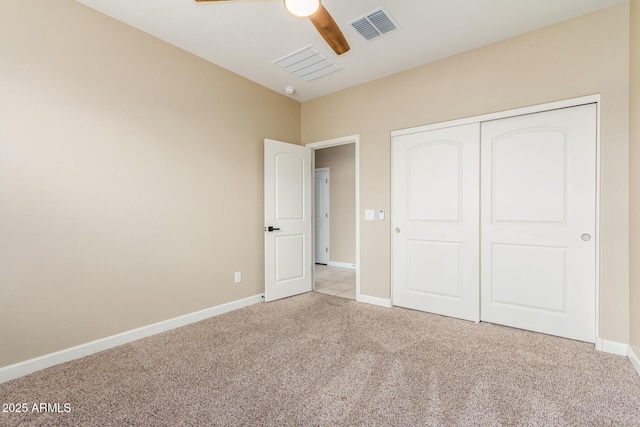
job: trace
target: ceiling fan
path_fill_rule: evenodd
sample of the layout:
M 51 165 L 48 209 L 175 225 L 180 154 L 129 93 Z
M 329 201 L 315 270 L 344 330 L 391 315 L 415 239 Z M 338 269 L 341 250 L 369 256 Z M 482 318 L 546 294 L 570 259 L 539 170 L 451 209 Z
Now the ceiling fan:
M 283 0 L 285 9 L 297 17 L 308 17 L 320 34 L 337 55 L 341 55 L 350 50 L 350 47 L 345 37 L 333 18 L 319 0 Z M 194 0 L 197 2 L 224 2 L 233 1 L 238 2 L 261 1 L 276 1 L 274 0 Z

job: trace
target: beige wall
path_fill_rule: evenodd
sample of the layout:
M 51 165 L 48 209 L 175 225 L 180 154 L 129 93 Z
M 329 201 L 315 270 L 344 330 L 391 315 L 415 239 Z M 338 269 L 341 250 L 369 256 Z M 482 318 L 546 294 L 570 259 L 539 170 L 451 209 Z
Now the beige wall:
M 355 264 L 356 260 L 355 249 L 355 223 L 356 219 L 355 210 L 355 144 L 347 144 L 338 146 L 315 150 L 315 168 L 330 167 L 330 201 L 329 205 L 330 211 L 330 234 L 329 238 L 330 248 L 330 261 Z
M 300 104 L 69 0 L 0 1 L 0 367 L 111 335 L 264 292 L 263 231 L 263 137 L 300 142 Z M 234 271 L 242 271 L 243 283 L 233 285 Z
M 394 130 L 597 93 L 602 94 L 601 139 L 602 184 L 600 220 L 601 238 L 600 302 L 601 338 L 626 343 L 629 337 L 629 255 L 629 172 L 628 165 L 629 143 L 629 4 L 622 5 L 569 21 L 366 84 L 302 103 L 302 138 L 304 143 L 360 133 L 360 207 L 372 209 L 390 209 L 390 132 Z M 361 211 L 361 290 L 363 294 L 383 298 L 390 298 L 390 238 L 392 224 L 388 221 L 363 221 Z
M 630 139 L 631 153 L 630 157 L 631 173 L 631 208 L 630 212 L 631 228 L 631 234 L 630 273 L 631 277 L 630 288 L 630 344 L 636 356 L 640 357 L 640 0 L 631 0 L 631 17 L 630 58 L 631 62 L 630 73 L 631 78 L 630 83 L 631 88 L 630 95 Z

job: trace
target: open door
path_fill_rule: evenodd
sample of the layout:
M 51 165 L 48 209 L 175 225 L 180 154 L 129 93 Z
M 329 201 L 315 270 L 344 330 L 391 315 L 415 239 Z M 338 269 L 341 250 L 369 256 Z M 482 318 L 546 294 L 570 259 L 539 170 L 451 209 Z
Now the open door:
M 312 186 L 311 149 L 307 147 L 266 139 L 264 145 L 265 221 L 265 301 L 271 301 L 306 292 L 312 291 Z

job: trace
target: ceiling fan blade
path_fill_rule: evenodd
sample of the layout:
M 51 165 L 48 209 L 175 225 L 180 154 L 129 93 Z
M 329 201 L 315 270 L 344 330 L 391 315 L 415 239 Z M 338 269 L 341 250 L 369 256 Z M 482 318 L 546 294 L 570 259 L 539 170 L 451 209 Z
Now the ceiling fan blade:
M 314 14 L 309 16 L 309 18 L 317 30 L 338 56 L 350 50 L 350 47 L 345 37 L 335 21 L 323 5 L 321 3 L 318 10 Z

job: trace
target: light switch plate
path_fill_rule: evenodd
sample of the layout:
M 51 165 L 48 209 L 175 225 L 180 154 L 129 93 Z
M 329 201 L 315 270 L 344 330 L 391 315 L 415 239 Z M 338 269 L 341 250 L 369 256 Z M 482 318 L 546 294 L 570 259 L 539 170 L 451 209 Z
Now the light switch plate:
M 382 209 L 380 209 L 378 213 L 379 213 L 379 220 L 384 220 L 385 218 L 385 211 Z
M 374 216 L 375 214 L 373 209 L 369 209 L 365 210 L 365 220 L 374 220 L 375 217 Z

